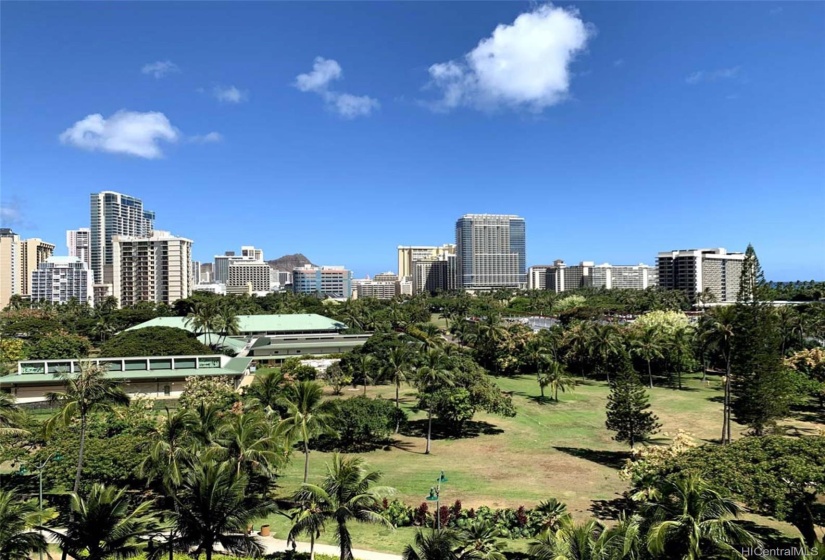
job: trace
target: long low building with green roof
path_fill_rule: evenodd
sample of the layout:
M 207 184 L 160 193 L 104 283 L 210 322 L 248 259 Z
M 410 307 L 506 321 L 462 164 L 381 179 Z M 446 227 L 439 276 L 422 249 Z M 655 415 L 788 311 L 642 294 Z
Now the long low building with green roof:
M 316 356 L 343 353 L 354 349 L 364 344 L 372 333 L 354 334 L 345 334 L 347 325 L 339 321 L 316 314 L 275 314 L 271 315 L 238 315 L 239 335 L 220 338 L 216 333 L 203 333 L 196 330 L 189 319 L 185 317 L 158 317 L 127 329 L 133 330 L 151 327 L 167 327 L 180 328 L 197 334 L 200 341 L 208 345 L 218 343 L 236 353 L 251 357 L 263 363 L 277 363 L 289 357 Z
M 179 397 L 184 388 L 185 380 L 190 377 L 207 376 L 221 376 L 230 379 L 237 388 L 246 376 L 253 375 L 251 368 L 252 358 L 232 358 L 220 355 L 100 358 L 87 360 L 106 368 L 106 376 L 121 383 L 126 393 L 132 396 L 141 395 L 158 399 Z M 80 370 L 82 360 L 28 360 L 18 362 L 17 372 L 0 378 L 0 390 L 8 392 L 15 397 L 18 403 L 33 403 L 46 401 L 48 392 L 58 392 L 64 389 L 63 375 L 72 375 Z

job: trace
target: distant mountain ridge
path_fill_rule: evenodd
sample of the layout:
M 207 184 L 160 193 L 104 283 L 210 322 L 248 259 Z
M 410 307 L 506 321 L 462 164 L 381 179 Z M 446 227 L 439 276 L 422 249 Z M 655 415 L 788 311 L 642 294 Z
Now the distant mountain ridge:
M 276 270 L 285 271 L 291 271 L 296 268 L 308 265 L 316 266 L 301 253 L 296 253 L 298 254 L 285 255 L 277 259 L 267 261 L 270 267 Z

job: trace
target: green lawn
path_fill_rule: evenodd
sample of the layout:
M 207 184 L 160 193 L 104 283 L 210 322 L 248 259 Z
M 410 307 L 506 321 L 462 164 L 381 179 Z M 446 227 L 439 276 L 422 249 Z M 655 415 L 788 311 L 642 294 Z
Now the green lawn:
M 502 390 L 512 392 L 518 413 L 513 419 L 478 413 L 480 433 L 474 437 L 434 440 L 432 454 L 424 455 L 424 438 L 401 434 L 391 448 L 362 454 L 370 467 L 384 473 L 383 483 L 398 490 L 395 496 L 411 505 L 421 504 L 442 469 L 450 480 L 442 488 L 443 505 L 460 499 L 465 508 L 487 505 L 494 507 L 532 506 L 545 499 L 555 497 L 565 502 L 577 518 L 593 516 L 592 508 L 617 497 L 628 487 L 617 473 L 628 451 L 627 446 L 614 442 L 605 427 L 605 402 L 609 389 L 605 383 L 586 382 L 561 395 L 559 403 L 538 404 L 538 386 L 533 376 L 496 379 Z M 663 426 L 658 442 L 665 443 L 681 428 L 699 440 L 713 441 L 721 430 L 722 416 L 720 403 L 714 401 L 721 393 L 718 378 L 703 384 L 699 376 L 685 376 L 683 391 L 655 387 L 651 392 L 651 405 Z M 394 532 L 373 527 L 353 528 L 356 547 L 399 553 L 411 540 L 412 528 L 400 529 Z M 280 481 L 280 495 L 288 495 L 300 485 L 303 472 L 303 456 L 297 452 Z M 321 482 L 329 454 L 313 451 L 310 456 L 310 482 Z M 281 515 L 269 519 L 273 529 L 283 537 L 288 530 L 288 521 Z M 391 397 L 392 390 L 389 386 L 368 387 L 370 396 Z M 414 402 L 412 389 L 402 392 L 408 410 Z M 807 432 L 815 427 L 796 421 L 797 428 Z M 360 390 L 345 390 L 344 398 L 360 394 Z M 421 420 L 424 416 L 410 411 L 410 420 Z M 324 535 L 321 542 L 331 542 L 331 535 Z M 734 425 L 735 435 L 743 429 Z

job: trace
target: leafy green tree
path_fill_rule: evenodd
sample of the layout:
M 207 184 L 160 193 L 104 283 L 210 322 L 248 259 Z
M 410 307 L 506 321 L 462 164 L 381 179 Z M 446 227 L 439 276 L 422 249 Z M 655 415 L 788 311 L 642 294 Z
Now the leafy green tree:
M 287 411 L 279 402 L 284 396 L 288 383 L 283 372 L 277 369 L 263 369 L 257 371 L 254 379 L 250 385 L 245 388 L 244 396 L 250 399 L 254 399 L 267 413 L 274 413 L 280 417 Z
M 103 560 L 109 558 L 129 558 L 145 548 L 147 543 L 143 538 L 158 531 L 159 526 L 152 512 L 152 501 L 145 501 L 132 508 L 124 490 L 98 484 L 94 484 L 86 499 L 74 492 L 70 494 L 71 499 L 70 508 L 71 514 L 64 532 L 47 529 L 58 543 L 65 559 L 68 555 L 89 560 Z
M 403 552 L 402 557 L 403 560 L 459 560 L 455 550 L 459 544 L 459 538 L 454 530 L 447 528 L 441 529 L 421 529 L 416 532 L 413 544 L 408 544 Z
M 258 540 L 245 533 L 249 524 L 274 512 L 276 508 L 274 502 L 248 494 L 248 479 L 246 475 L 237 471 L 231 463 L 220 464 L 205 458 L 199 458 L 186 468 L 182 483 L 174 498 L 176 506 L 172 516 L 178 535 L 175 545 L 185 551 L 194 550 L 196 557 L 203 553 L 207 560 L 211 560 L 217 544 L 230 553 L 260 556 L 264 548 Z
M 236 391 L 231 380 L 224 376 L 191 376 L 185 380 L 184 388 L 179 399 L 179 405 L 183 408 L 195 409 L 202 404 L 208 406 L 214 405 L 221 410 L 226 410 L 239 400 L 239 395 Z
M 85 337 L 63 331 L 50 333 L 42 337 L 37 338 L 33 344 L 29 347 L 28 352 L 29 359 L 41 359 L 45 360 L 58 359 L 77 359 L 87 357 L 91 348 L 91 342 Z
M 335 537 L 340 549 L 340 560 L 352 560 L 352 540 L 348 525 L 351 521 L 378 524 L 391 527 L 389 523 L 378 511 L 380 506 L 379 501 L 380 496 L 393 492 L 389 488 L 373 486 L 381 480 L 381 473 L 377 471 L 368 471 L 362 458 L 356 457 L 346 458 L 336 452 L 328 466 L 328 474 L 321 485 L 303 484 L 300 491 L 302 501 L 313 500 L 318 506 L 318 514 L 333 522 Z
M 96 411 L 112 410 L 116 406 L 129 404 L 129 398 L 118 384 L 106 377 L 105 368 L 92 362 L 82 362 L 78 374 L 62 374 L 58 377 L 66 384 L 64 392 L 50 392 L 47 396 L 50 403 L 60 407 L 60 411 L 48 420 L 45 427 L 47 433 L 51 433 L 57 426 L 67 426 L 77 417 L 80 422 L 78 459 L 73 491 L 76 495 L 79 491 L 82 472 L 87 429 L 90 414 Z
M 125 331 L 111 338 L 101 345 L 100 352 L 101 357 L 159 356 L 192 355 L 209 355 L 214 353 L 212 349 L 198 341 L 195 336 L 183 329 L 172 327 L 147 327 L 134 330 Z
M 6 490 L 0 489 L 0 560 L 17 560 L 21 558 L 29 558 L 29 554 L 35 552 L 47 552 L 48 544 L 43 536 L 32 529 L 42 524 L 41 513 L 36 503 L 32 500 L 24 500 L 13 490 Z
M 766 283 L 753 247 L 749 245 L 746 251 L 737 302 L 737 327 L 733 341 L 731 368 L 733 377 L 732 392 L 732 411 L 738 422 L 749 426 L 756 435 L 762 435 L 774 426 L 778 420 L 788 415 L 791 403 L 796 396 L 794 385 L 782 361 L 780 337 L 775 314 L 767 301 Z
M 760 546 L 760 541 L 737 521 L 741 510 L 735 502 L 698 477 L 687 477 L 675 480 L 665 480 L 654 494 L 654 499 L 642 506 L 642 515 L 649 527 L 647 531 L 647 547 L 652 554 L 671 559 L 692 560 L 717 557 L 746 559 L 743 548 Z
M 14 398 L 9 394 L 0 391 L 0 435 L 14 434 L 18 434 L 24 431 L 25 419 L 25 414 L 17 405 Z
M 343 450 L 354 451 L 372 448 L 381 442 L 385 442 L 393 432 L 393 428 L 397 423 L 397 415 L 403 413 L 395 408 L 391 401 L 380 399 L 371 399 L 367 397 L 358 396 L 338 401 L 336 414 L 330 419 L 330 427 L 337 436 L 336 445 Z
M 26 346 L 23 340 L 16 338 L 8 338 L 4 337 L 0 339 L 0 377 L 8 372 L 9 366 L 19 361 L 26 359 L 27 355 L 27 351 Z
M 660 428 L 657 417 L 650 411 L 649 398 L 636 373 L 630 364 L 626 363 L 624 369 L 618 374 L 611 387 L 608 397 L 606 428 L 617 433 L 613 438 L 617 441 L 629 442 L 631 450 L 636 443 L 645 441 Z
M 332 389 L 333 395 L 341 395 L 343 387 L 349 385 L 353 380 L 352 375 L 347 371 L 341 367 L 340 363 L 333 363 L 326 369 L 325 374 L 326 379 Z
M 432 412 L 438 419 L 443 428 L 456 435 L 461 434 L 466 423 L 472 419 L 476 410 L 470 392 L 463 387 L 447 386 L 434 392 L 422 394 L 419 407 Z
M 335 403 L 331 401 L 324 401 L 322 387 L 316 382 L 308 381 L 297 383 L 288 387 L 282 403 L 287 409 L 286 415 L 278 427 L 278 435 L 284 435 L 290 442 L 298 441 L 302 443 L 305 456 L 304 467 L 304 483 L 308 478 L 308 468 L 310 451 L 309 440 L 323 434 L 333 435 L 331 424 L 336 408 Z

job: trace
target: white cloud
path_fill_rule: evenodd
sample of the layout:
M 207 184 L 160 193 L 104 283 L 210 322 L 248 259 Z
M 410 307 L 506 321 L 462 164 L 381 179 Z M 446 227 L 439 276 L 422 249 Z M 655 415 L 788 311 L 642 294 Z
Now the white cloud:
M 148 112 L 144 113 L 120 110 L 107 119 L 100 114 L 90 114 L 63 132 L 59 137 L 62 143 L 91 151 L 98 151 L 127 154 L 148 159 L 162 158 L 161 142 L 175 143 L 180 139 L 180 133 L 162 112 Z
M 428 87 L 440 90 L 443 98 L 429 106 L 437 110 L 448 110 L 462 105 L 478 109 L 492 109 L 499 106 L 524 107 L 537 111 L 565 100 L 569 89 L 571 76 L 569 67 L 576 55 L 585 49 L 588 40 L 596 32 L 592 27 L 584 23 L 575 9 L 558 8 L 548 4 L 520 15 L 509 25 L 499 25 L 490 36 L 481 40 L 476 47 L 460 59 L 434 64 L 429 68 L 430 80 Z
M 308 73 L 298 75 L 294 84 L 296 88 L 303 92 L 319 92 L 326 91 L 330 82 L 342 78 L 343 74 L 341 67 L 335 60 L 327 59 L 319 56 L 315 58 L 312 71 Z
M 203 144 L 206 143 L 215 143 L 223 141 L 223 137 L 220 133 L 212 131 L 204 135 L 195 135 L 188 138 L 190 142 Z
M 704 82 L 709 82 L 736 78 L 740 75 L 741 66 L 734 66 L 736 67 L 725 68 L 709 71 L 702 70 L 694 72 L 685 78 L 686 84 L 695 85 Z
M 358 96 L 351 94 L 332 90 L 329 86 L 332 82 L 343 78 L 343 71 L 337 61 L 320 57 L 315 58 L 312 71 L 297 76 L 293 84 L 299 91 L 316 93 L 324 99 L 326 107 L 340 116 L 347 119 L 353 119 L 360 116 L 367 116 L 380 107 L 378 100 L 367 96 Z
M 613 62 L 613 66 L 618 68 L 619 67 L 623 66 L 625 64 L 625 60 L 620 58 L 621 59 L 617 59 Z
M 236 104 L 246 101 L 248 98 L 248 92 L 241 90 L 234 86 L 215 86 L 213 89 L 213 96 L 221 102 Z
M 0 204 L 0 226 L 12 228 L 23 224 L 23 218 L 19 203 L 18 201 L 14 199 L 6 203 Z
M 158 61 L 144 65 L 141 70 L 143 74 L 152 75 L 157 79 L 159 79 L 171 73 L 175 73 L 180 71 L 179 67 L 176 64 L 169 60 Z

